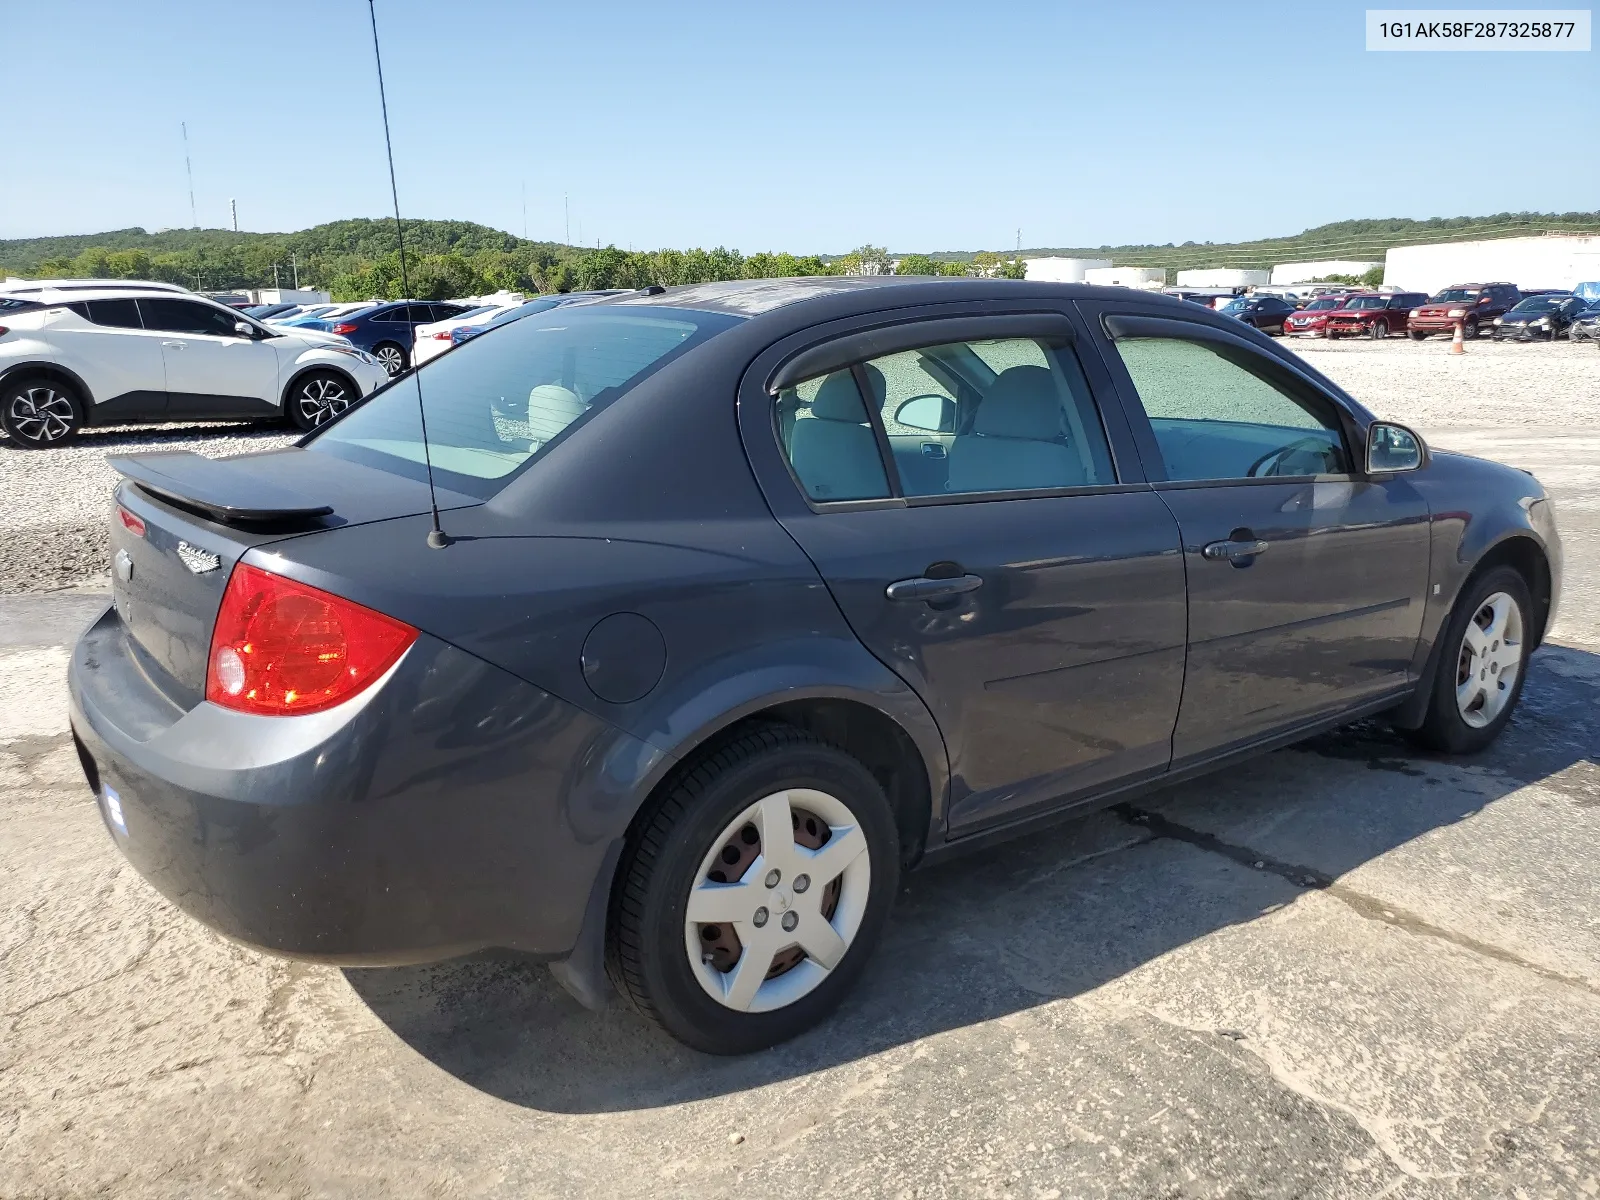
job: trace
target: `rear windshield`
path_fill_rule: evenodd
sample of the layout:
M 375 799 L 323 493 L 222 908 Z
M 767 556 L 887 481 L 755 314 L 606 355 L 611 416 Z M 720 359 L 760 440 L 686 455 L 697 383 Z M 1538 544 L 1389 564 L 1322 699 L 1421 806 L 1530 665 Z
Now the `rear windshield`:
M 1557 310 L 1571 298 L 1565 295 L 1548 295 L 1527 298 L 1519 302 L 1512 311 L 1519 312 L 1549 312 Z
M 308 448 L 419 479 L 427 478 L 418 399 L 426 411 L 427 446 L 437 484 L 484 499 L 493 495 L 573 425 L 620 397 L 665 363 L 740 320 L 723 315 L 668 308 L 584 307 L 558 308 L 495 328 L 426 364 L 355 407 L 307 443 Z

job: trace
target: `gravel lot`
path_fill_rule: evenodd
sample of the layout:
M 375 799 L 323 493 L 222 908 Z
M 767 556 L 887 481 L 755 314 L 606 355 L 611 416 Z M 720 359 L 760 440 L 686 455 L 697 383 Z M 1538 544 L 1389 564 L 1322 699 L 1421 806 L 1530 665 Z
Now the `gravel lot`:
M 1471 344 L 1467 356 L 1450 356 L 1448 341 L 1435 338 L 1426 342 L 1290 339 L 1289 345 L 1379 414 L 1413 425 L 1426 434 L 1441 428 L 1502 428 L 1530 424 L 1568 427 L 1589 419 L 1600 399 L 1600 354 L 1589 344 Z M 106 454 L 183 448 L 217 457 L 290 445 L 296 434 L 272 427 L 163 425 L 92 430 L 71 448 L 46 452 L 16 452 L 0 438 L 0 594 L 102 585 L 108 569 L 105 529 L 108 497 L 117 477 L 102 461 Z

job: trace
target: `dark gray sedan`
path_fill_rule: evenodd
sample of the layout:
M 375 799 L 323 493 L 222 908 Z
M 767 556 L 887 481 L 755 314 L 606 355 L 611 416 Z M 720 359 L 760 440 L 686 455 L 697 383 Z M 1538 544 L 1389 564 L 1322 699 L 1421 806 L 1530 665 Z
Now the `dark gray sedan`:
M 1561 550 L 1545 491 L 1525 472 L 1430 449 L 1245 324 L 1179 301 L 1117 289 L 997 281 L 874 279 L 735 282 L 642 293 L 533 315 L 491 331 L 380 391 L 294 448 L 218 461 L 182 453 L 122 457 L 113 521 L 114 603 L 80 639 L 71 666 L 71 719 L 83 765 L 110 834 L 128 859 L 179 907 L 231 937 L 278 954 L 341 964 L 412 964 L 500 946 L 540 955 L 586 1004 L 616 990 L 680 1040 L 715 1053 L 750 1051 L 798 1033 L 840 1001 L 883 931 L 902 871 L 1378 713 L 1440 752 L 1481 751 L 1506 725 L 1559 598 Z

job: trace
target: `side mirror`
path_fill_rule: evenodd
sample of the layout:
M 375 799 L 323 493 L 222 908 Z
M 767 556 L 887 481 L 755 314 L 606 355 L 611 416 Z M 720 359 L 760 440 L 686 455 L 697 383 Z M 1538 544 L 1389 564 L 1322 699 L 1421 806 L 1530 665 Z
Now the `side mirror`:
M 894 414 L 894 422 L 905 427 L 939 433 L 953 433 L 955 421 L 955 405 L 948 397 L 935 394 L 926 394 L 910 398 L 899 405 Z
M 240 321 L 235 323 L 235 331 L 240 335 L 249 338 L 255 337 L 255 327 L 247 322 Z
M 1493 298 L 1489 296 L 1482 296 L 1478 302 L 1480 305 L 1492 303 Z
M 1366 470 L 1369 475 L 1414 471 L 1422 465 L 1422 442 L 1419 436 L 1405 427 L 1397 424 L 1378 422 L 1370 426 L 1367 435 L 1367 455 Z

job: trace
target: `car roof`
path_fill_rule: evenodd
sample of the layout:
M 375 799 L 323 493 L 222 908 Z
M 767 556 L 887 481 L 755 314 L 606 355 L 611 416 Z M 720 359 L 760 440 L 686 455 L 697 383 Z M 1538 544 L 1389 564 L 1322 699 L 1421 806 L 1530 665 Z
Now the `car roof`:
M 864 307 L 863 303 L 849 304 L 852 297 L 876 307 L 951 302 L 983 298 L 1128 300 L 1130 290 L 1123 287 L 958 277 L 878 276 L 870 277 L 806 277 L 728 281 L 671 287 L 652 294 L 635 292 L 596 301 L 592 306 L 657 306 L 713 312 L 749 318 L 802 304 L 843 311 Z M 1182 310 L 1185 302 L 1175 296 L 1139 291 L 1138 298 Z
M 30 281 L 0 285 L 0 295 L 16 296 L 85 298 L 86 293 L 103 292 L 111 295 L 144 292 L 175 294 L 203 298 L 180 285 L 151 281 L 115 280 L 56 280 Z

